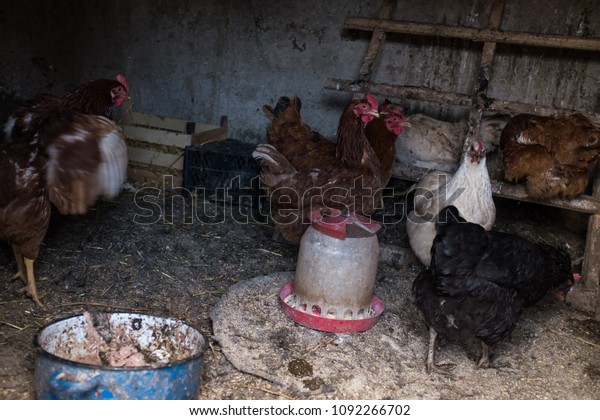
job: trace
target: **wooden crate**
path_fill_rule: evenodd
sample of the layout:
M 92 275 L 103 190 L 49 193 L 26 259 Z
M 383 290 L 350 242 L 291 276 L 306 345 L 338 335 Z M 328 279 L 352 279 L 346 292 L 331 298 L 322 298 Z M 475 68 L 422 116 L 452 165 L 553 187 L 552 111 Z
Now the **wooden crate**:
M 163 175 L 174 175 L 174 186 L 181 186 L 182 182 L 184 147 L 191 145 L 198 145 L 227 138 L 227 127 L 183 120 L 175 118 L 132 112 L 128 122 L 121 125 L 127 141 L 129 158 L 128 175 L 129 182 L 146 185 L 151 184 L 161 185 Z

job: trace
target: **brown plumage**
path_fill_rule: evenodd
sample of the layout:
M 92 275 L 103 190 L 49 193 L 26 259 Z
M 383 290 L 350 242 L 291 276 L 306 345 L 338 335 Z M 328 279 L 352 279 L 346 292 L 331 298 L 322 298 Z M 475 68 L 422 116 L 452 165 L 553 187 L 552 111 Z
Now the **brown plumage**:
M 264 105 L 262 109 L 271 122 L 267 129 L 267 137 L 268 143 L 274 146 L 289 162 L 296 170 L 301 171 L 325 167 L 334 164 L 336 156 L 336 140 L 322 135 L 312 129 L 301 118 L 301 99 L 295 96 L 291 99 L 287 97 L 280 97 L 274 109 L 269 105 Z M 391 176 L 395 159 L 395 140 L 402 132 L 403 128 L 409 124 L 400 107 L 386 100 L 380 110 L 383 118 L 376 118 L 365 127 L 365 134 L 371 146 L 380 162 L 382 187 L 387 185 Z
M 521 114 L 510 119 L 501 134 L 501 144 L 504 172 L 506 180 L 513 182 L 525 181 L 525 188 L 530 197 L 541 200 L 556 197 L 572 198 L 584 192 L 588 184 L 590 173 L 597 161 L 600 153 L 600 129 L 582 115 L 578 114 L 558 118 Z
M 381 207 L 381 171 L 379 162 L 364 133 L 364 124 L 371 122 L 377 114 L 378 103 L 371 94 L 364 99 L 351 101 L 341 115 L 338 127 L 334 159 L 328 158 L 327 163 L 320 167 L 299 170 L 293 166 L 289 160 L 272 145 L 264 144 L 258 145 L 252 156 L 261 164 L 261 182 L 267 193 L 272 217 L 278 230 L 285 239 L 297 244 L 309 223 L 309 215 L 312 210 L 328 211 L 332 209 L 337 209 L 350 213 L 372 214 L 376 209 Z
M 0 173 L 0 239 L 12 245 L 18 267 L 18 275 L 27 282 L 25 289 L 37 304 L 41 306 L 36 290 L 33 264 L 37 257 L 50 220 L 51 205 L 55 205 L 61 214 L 82 214 L 100 197 L 112 198 L 118 194 L 125 179 L 127 163 L 127 147 L 121 130 L 113 121 L 101 116 L 54 110 L 46 114 L 46 120 L 34 134 L 0 145 L 0 165 L 3 169 Z
M 62 96 L 58 96 L 50 94 L 39 94 L 23 103 L 13 111 L 4 127 L 5 135 L 7 140 L 22 138 L 28 135 L 32 135 L 41 125 L 49 113 L 57 110 L 72 111 L 87 114 L 104 116 L 111 119 L 114 106 L 120 106 L 129 95 L 129 86 L 123 75 L 117 75 L 116 80 L 102 79 L 93 80 L 82 85 L 77 89 Z

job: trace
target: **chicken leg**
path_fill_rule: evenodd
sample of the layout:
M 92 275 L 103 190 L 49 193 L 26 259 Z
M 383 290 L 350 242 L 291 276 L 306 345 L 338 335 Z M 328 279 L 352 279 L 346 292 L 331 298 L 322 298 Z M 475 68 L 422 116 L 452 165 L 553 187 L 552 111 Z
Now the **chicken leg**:
M 12 245 L 13 251 L 18 267 L 18 273 L 16 273 L 14 278 L 20 277 L 27 283 L 26 286 L 19 290 L 19 292 L 26 292 L 39 307 L 43 307 L 38 297 L 37 292 L 34 274 L 34 267 L 33 269 L 34 260 L 22 256 L 22 255 L 18 246 Z
M 437 331 L 430 325 L 429 330 L 430 336 L 428 348 L 426 367 L 426 371 L 429 375 L 433 372 L 439 373 L 448 376 L 453 376 L 449 371 L 453 369 L 456 366 L 453 364 L 435 365 L 435 343 L 437 336 Z
M 489 351 L 489 347 L 486 343 L 482 341 L 481 343 L 482 345 L 482 355 L 478 363 L 477 367 L 480 368 L 489 368 L 490 366 Z
M 17 263 L 17 266 L 18 270 L 12 278 L 13 280 L 19 278 L 25 280 L 27 279 L 26 274 L 26 270 L 24 266 L 23 259 L 22 255 L 18 246 L 16 245 L 12 245 L 12 248 L 15 259 Z

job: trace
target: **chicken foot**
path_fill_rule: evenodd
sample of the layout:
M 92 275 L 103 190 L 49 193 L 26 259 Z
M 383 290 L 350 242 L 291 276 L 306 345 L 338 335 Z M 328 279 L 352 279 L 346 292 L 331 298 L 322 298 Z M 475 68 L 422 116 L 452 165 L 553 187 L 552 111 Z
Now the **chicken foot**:
M 485 342 L 481 341 L 482 347 L 482 354 L 477 366 L 478 370 L 480 368 L 489 368 L 490 366 L 489 351 L 489 347 Z
M 19 249 L 16 245 L 13 245 L 13 251 L 18 267 L 18 271 L 13 278 L 21 277 L 27 284 L 25 286 L 17 291 L 21 293 L 26 292 L 38 306 L 43 307 L 38 297 L 37 292 L 34 274 L 34 267 L 33 269 L 34 260 L 23 257 Z
M 455 366 L 455 364 L 451 364 L 435 365 L 435 343 L 437 336 L 437 331 L 430 325 L 429 330 L 430 336 L 428 348 L 426 367 L 426 373 L 430 374 L 434 372 L 447 376 L 453 376 L 450 372 Z

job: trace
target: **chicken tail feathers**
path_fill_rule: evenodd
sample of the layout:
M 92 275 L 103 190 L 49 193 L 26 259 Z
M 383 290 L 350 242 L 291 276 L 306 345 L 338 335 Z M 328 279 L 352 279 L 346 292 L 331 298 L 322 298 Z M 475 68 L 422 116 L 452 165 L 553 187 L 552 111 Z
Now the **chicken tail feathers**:
M 62 214 L 83 214 L 99 198 L 114 198 L 120 191 L 125 180 L 128 159 L 126 143 L 121 129 L 112 121 L 105 117 L 66 112 L 49 119 L 40 130 L 40 146 L 44 148 L 50 159 L 46 169 L 49 198 Z
M 283 97 L 280 97 L 275 107 L 274 111 L 276 116 L 279 117 L 279 115 L 293 104 L 294 104 L 298 111 L 300 111 L 301 105 L 300 99 L 298 97 L 294 97 L 292 101 L 290 98 L 285 96 L 281 96 Z
M 291 173 L 295 173 L 296 171 L 294 167 L 290 163 L 274 146 L 267 144 L 259 144 L 251 155 L 259 164 L 263 168 L 274 174 Z
M 301 107 L 301 100 L 296 96 L 290 99 L 290 98 L 286 96 L 281 96 L 278 100 L 274 107 L 266 104 L 261 108 L 263 112 L 269 120 L 273 122 L 280 118 L 281 114 L 291 107 L 295 110 L 294 115 L 300 115 Z

